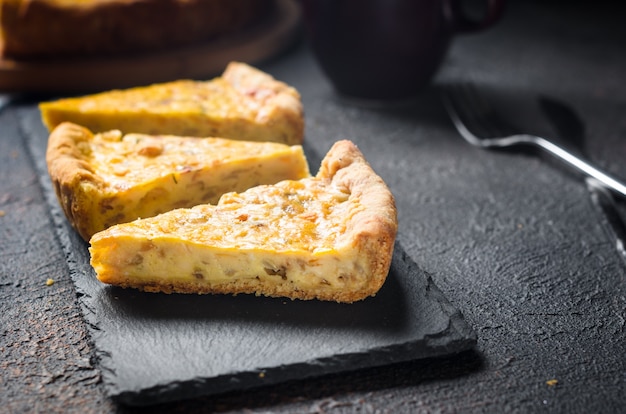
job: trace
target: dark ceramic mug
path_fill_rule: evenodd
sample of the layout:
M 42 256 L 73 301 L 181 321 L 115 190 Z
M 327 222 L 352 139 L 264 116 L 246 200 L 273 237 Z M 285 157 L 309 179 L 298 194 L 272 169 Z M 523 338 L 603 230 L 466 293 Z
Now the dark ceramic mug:
M 480 31 L 490 26 L 498 20 L 502 13 L 504 0 L 486 0 L 486 11 L 481 19 L 468 18 L 461 0 L 302 0 L 304 19 L 309 42 L 321 68 L 338 92 L 346 97 L 377 100 L 402 99 L 414 96 L 432 79 L 443 61 L 452 37 L 457 34 Z

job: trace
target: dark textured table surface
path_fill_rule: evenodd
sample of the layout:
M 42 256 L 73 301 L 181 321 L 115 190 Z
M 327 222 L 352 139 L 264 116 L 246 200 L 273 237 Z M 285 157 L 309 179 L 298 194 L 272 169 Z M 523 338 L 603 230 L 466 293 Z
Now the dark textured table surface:
M 401 226 L 399 240 L 418 266 L 427 272 L 478 335 L 476 348 L 461 354 L 339 374 L 140 409 L 118 406 L 106 397 L 88 328 L 77 303 L 77 294 L 42 191 L 32 154 L 21 139 L 20 112 L 37 102 L 34 98 L 19 101 L 0 112 L 0 412 L 334 412 L 519 412 L 610 413 L 626 411 L 626 265 L 616 248 L 606 217 L 595 206 L 582 179 L 542 156 L 525 152 L 488 152 L 470 147 L 454 132 L 433 86 L 408 105 L 383 109 L 356 107 L 339 102 L 309 53 L 305 43 L 260 67 L 300 90 L 307 119 L 306 144 L 323 154 L 334 140 L 348 138 L 356 142 L 396 195 Z M 510 96 L 548 96 L 573 108 L 584 124 L 585 153 L 599 165 L 626 179 L 626 28 L 625 9 L 612 3 L 512 1 L 499 25 L 486 33 L 456 38 L 434 86 L 463 79 Z M 618 211 L 626 218 L 623 201 L 618 203 Z

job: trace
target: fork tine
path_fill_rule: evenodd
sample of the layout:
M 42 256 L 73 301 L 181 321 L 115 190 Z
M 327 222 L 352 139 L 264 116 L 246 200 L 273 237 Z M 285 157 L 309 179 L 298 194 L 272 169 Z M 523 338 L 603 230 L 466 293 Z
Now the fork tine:
M 477 91 L 475 86 L 470 83 L 463 83 L 459 88 L 462 94 L 466 104 L 465 108 L 468 113 L 472 115 L 473 120 L 477 127 L 481 129 L 481 135 L 490 137 L 495 135 L 490 124 L 485 122 L 485 117 L 489 115 L 491 110 L 488 104 Z
M 493 119 L 494 111 L 492 107 L 478 91 L 477 87 L 471 83 L 463 83 L 459 89 L 463 96 L 465 104 L 465 109 L 468 114 L 472 114 L 472 119 L 474 123 L 475 127 L 479 129 L 479 133 L 486 138 L 496 137 L 502 133 L 494 124 Z
M 520 133 L 513 125 L 506 121 L 502 115 L 494 105 L 492 99 L 485 98 L 485 94 L 480 92 L 476 86 L 472 84 L 466 84 L 467 97 L 472 96 L 473 102 L 477 107 L 476 113 L 478 118 L 481 118 L 483 127 L 488 137 L 500 137 Z
M 473 111 L 468 110 L 468 107 L 463 89 L 461 84 L 449 84 L 444 88 L 443 93 L 444 103 L 454 125 L 463 138 L 475 145 L 481 145 L 480 137 L 476 136 L 469 125 L 472 125 L 474 120 L 470 119 L 469 115 L 473 113 Z
M 460 120 L 466 124 L 466 128 L 472 132 L 483 140 L 496 137 L 512 134 L 512 127 L 502 120 L 502 118 L 493 106 L 483 95 L 473 83 L 464 82 L 452 85 L 446 87 L 447 94 L 456 107 L 456 111 L 459 115 Z

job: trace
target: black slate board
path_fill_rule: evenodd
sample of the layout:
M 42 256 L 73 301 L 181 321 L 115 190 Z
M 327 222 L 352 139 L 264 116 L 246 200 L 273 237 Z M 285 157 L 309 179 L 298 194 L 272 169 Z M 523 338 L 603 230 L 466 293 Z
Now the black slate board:
M 230 296 L 212 295 L 205 296 L 152 294 L 106 286 L 97 281 L 90 266 L 87 245 L 69 226 L 51 189 L 45 163 L 47 132 L 41 124 L 37 108 L 33 106 L 18 106 L 17 113 L 21 131 L 30 151 L 67 257 L 69 269 L 94 341 L 104 384 L 109 395 L 120 402 L 132 405 L 146 405 L 278 383 L 284 381 L 455 353 L 472 348 L 476 341 L 476 335 L 432 281 L 397 244 L 390 273 L 385 284 L 377 296 L 351 305 L 313 301 L 292 301 L 287 299 L 256 297 L 249 295 Z M 318 160 L 320 156 L 305 149 L 310 159 Z

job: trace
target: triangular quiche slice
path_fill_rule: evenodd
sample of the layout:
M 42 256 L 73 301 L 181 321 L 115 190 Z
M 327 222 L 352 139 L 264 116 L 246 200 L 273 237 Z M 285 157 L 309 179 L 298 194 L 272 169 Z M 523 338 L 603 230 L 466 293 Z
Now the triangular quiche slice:
M 206 138 L 137 134 L 124 134 L 116 130 L 95 134 L 83 127 L 72 123 L 62 123 L 50 134 L 46 156 L 49 175 L 60 203 L 68 219 L 83 238 L 88 241 L 93 234 L 112 225 L 152 216 L 177 208 L 217 202 L 223 193 L 243 190 L 261 184 L 269 184 L 288 179 L 298 179 L 310 176 L 308 165 L 302 147 L 269 142 L 254 142 L 215 138 Z
M 252 294 L 300 299 L 314 299 L 342 302 L 354 302 L 376 294 L 388 275 L 397 229 L 397 214 L 393 195 L 381 177 L 375 173 L 358 148 L 351 141 L 337 141 L 326 155 L 316 176 L 297 180 L 285 180 L 273 185 L 258 186 L 241 193 L 224 194 L 217 205 L 201 205 L 188 209 L 178 209 L 153 217 L 115 226 L 94 235 L 90 241 L 91 263 L 99 280 L 104 283 L 154 292 Z
M 50 131 L 64 121 L 72 122 L 86 127 L 96 133 L 117 129 L 125 133 L 167 134 L 174 135 L 207 137 L 211 136 L 242 140 L 279 142 L 293 145 L 302 143 L 304 131 L 303 109 L 299 93 L 292 87 L 255 68 L 241 62 L 231 62 L 220 77 L 205 81 L 180 80 L 120 90 L 113 90 L 85 96 L 61 99 L 39 104 L 43 122 Z

